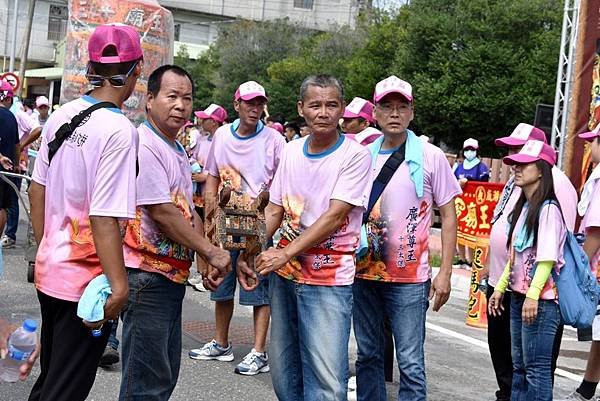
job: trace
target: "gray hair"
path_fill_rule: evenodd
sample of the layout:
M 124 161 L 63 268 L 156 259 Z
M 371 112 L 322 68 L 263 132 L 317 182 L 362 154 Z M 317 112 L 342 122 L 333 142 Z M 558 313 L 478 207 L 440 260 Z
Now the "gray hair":
M 307 77 L 302 83 L 300 89 L 300 101 L 304 101 L 307 91 L 309 86 L 317 86 L 323 88 L 333 87 L 338 91 L 339 99 L 343 104 L 344 100 L 344 91 L 342 83 L 338 79 L 333 76 L 324 74 L 320 74 L 318 75 L 312 75 Z

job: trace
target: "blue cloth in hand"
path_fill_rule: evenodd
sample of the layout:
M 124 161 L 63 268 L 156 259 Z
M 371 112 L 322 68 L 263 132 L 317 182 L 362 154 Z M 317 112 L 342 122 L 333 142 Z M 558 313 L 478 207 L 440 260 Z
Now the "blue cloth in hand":
M 91 280 L 85 289 L 78 303 L 77 314 L 79 317 L 89 322 L 96 322 L 104 319 L 104 307 L 108 297 L 112 292 L 109 281 L 106 276 L 103 274 Z

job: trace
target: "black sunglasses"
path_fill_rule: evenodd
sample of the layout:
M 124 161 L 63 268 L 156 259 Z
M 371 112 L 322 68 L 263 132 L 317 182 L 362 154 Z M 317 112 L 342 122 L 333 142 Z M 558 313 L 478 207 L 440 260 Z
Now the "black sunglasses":
M 126 83 L 127 79 L 133 72 L 139 61 L 136 61 L 131 67 L 129 71 L 125 74 L 119 74 L 107 77 L 102 76 L 98 75 L 90 74 L 91 65 L 88 64 L 88 67 L 86 73 L 86 77 L 92 86 L 101 87 L 104 80 L 108 80 L 111 86 L 116 87 L 123 87 Z

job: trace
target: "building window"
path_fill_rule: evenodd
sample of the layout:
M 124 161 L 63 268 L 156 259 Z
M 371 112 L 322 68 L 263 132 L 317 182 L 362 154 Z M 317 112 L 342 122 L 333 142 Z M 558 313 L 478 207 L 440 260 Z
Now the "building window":
M 48 34 L 47 39 L 49 40 L 58 41 L 62 39 L 66 36 L 68 19 L 68 10 L 67 6 L 58 5 L 50 4 L 49 16 L 48 25 Z
M 314 0 L 294 0 L 294 8 L 298 8 L 312 10 L 313 8 L 313 6 Z
M 178 41 L 180 40 L 181 28 L 181 24 L 179 23 L 175 23 L 174 26 L 174 41 Z

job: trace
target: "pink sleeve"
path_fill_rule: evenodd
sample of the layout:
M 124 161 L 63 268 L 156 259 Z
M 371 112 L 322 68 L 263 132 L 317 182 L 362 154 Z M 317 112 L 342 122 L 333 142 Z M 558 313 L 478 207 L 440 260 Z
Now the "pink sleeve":
M 156 150 L 146 144 L 140 146 L 139 157 L 140 169 L 137 181 L 137 200 L 136 204 L 139 206 L 160 204 L 172 202 L 171 195 L 171 188 L 167 170 L 163 162 L 163 158 Z
M 436 149 L 436 151 L 432 153 L 433 159 L 432 182 L 431 184 L 434 200 L 437 206 L 443 206 L 450 202 L 458 195 L 462 192 L 460 187 L 445 156 L 441 150 Z
M 277 168 L 270 186 L 269 191 L 270 202 L 280 206 L 283 206 L 282 198 L 283 188 L 282 176 L 285 176 L 285 172 L 286 168 L 285 163 L 285 153 L 286 155 L 285 148 L 279 155 L 280 160 L 279 160 Z
M 19 119 L 18 117 L 18 122 L 20 130 L 24 133 L 23 138 L 30 134 L 31 131 L 40 126 L 39 122 L 34 115 L 29 115 L 25 112 L 20 112 L 22 113 L 18 113 Z
M 220 177 L 215 157 L 216 149 L 217 145 L 216 145 L 219 140 L 219 136 L 215 135 L 212 141 L 207 155 L 207 159 L 204 167 L 204 171 L 211 176 L 219 178 Z
M 48 148 L 47 137 L 47 131 L 54 125 L 47 123 L 44 128 L 42 134 L 41 139 L 42 137 L 41 143 L 36 159 L 32 176 L 32 180 L 41 185 L 46 186 L 47 173 L 49 166 Z
M 94 182 L 90 205 L 90 215 L 124 218 L 135 218 L 136 179 L 137 131 L 131 126 L 127 131 L 119 130 L 110 137 L 101 155 Z
M 592 196 L 591 197 L 591 201 L 589 205 L 584 219 L 585 229 L 592 227 L 600 227 L 600 205 L 596 204 L 600 201 L 600 179 L 595 182 Z
M 352 205 L 364 208 L 366 210 L 372 185 L 371 162 L 370 154 L 367 149 L 363 147 L 360 151 L 353 154 L 350 158 L 343 161 L 344 165 L 337 180 L 330 198 L 343 201 Z
M 287 143 L 284 138 L 280 136 L 277 141 L 275 149 L 275 161 L 274 159 L 275 165 L 275 170 L 277 170 L 281 160 L 282 155 L 284 148 Z
M 554 204 L 543 205 L 539 218 L 539 222 L 537 243 L 536 256 L 536 262 L 545 261 L 558 261 L 561 255 L 565 240 L 566 230 L 562 215 L 558 207 Z

